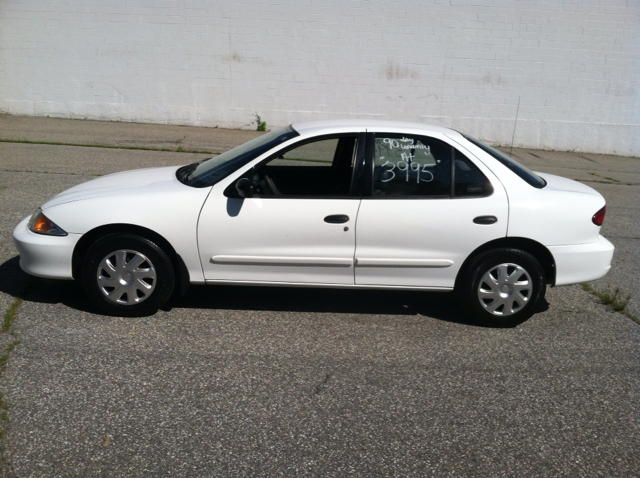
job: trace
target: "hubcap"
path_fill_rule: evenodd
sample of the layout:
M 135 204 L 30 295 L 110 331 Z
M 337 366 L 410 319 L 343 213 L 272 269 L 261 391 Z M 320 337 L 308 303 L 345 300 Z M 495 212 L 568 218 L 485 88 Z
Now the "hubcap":
M 97 270 L 97 285 L 108 301 L 122 305 L 135 305 L 150 297 L 156 285 L 156 272 L 150 260 L 139 252 L 131 250 L 117 250 L 107 255 L 101 262 Z
M 493 267 L 485 273 L 480 281 L 477 292 L 480 302 L 485 309 L 490 313 L 497 316 L 508 316 L 518 312 L 527 304 L 531 296 L 533 288 L 532 281 L 526 270 L 517 264 L 508 263 L 504 263 Z

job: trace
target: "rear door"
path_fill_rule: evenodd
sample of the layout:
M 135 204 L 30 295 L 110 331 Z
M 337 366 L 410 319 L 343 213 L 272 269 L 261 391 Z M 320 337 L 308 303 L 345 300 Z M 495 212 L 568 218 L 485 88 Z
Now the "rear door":
M 367 140 L 373 144 L 369 149 L 365 171 L 365 192 L 360 207 L 356 229 L 355 280 L 356 285 L 373 285 L 439 288 L 452 288 L 461 265 L 471 252 L 482 244 L 506 235 L 508 219 L 508 202 L 505 190 L 496 177 L 481 163 L 476 164 L 450 144 L 444 135 L 431 137 L 396 133 L 369 133 Z

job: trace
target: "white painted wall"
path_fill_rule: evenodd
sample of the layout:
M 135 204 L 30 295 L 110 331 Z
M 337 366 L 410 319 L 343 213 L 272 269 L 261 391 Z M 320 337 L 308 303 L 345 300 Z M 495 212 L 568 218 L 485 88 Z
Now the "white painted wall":
M 640 0 L 388 0 L 244 0 L 240 1 L 152 0 L 0 0 L 0 110 L 15 114 L 228 127 L 247 126 L 258 112 L 272 127 L 300 120 L 344 117 L 398 119 L 451 126 L 495 143 L 510 144 L 519 100 L 515 146 L 640 155 Z

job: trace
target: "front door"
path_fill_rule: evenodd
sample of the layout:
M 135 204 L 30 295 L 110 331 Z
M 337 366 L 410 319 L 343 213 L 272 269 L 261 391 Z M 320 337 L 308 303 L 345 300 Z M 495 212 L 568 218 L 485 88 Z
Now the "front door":
M 198 230 L 199 249 L 206 281 L 245 282 L 340 284 L 354 284 L 355 224 L 361 197 L 352 191 L 356 186 L 352 178 L 356 161 L 358 146 L 358 135 L 342 135 L 300 142 L 275 156 L 214 186 L 201 212 Z M 241 178 L 250 179 L 254 197 L 231 197 L 236 183 Z

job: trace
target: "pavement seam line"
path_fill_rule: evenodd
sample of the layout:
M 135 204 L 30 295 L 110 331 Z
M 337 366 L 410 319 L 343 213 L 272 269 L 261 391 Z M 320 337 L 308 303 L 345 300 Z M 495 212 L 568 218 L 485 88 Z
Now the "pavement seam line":
M 574 179 L 575 181 L 584 182 L 582 183 L 587 182 L 605 184 L 609 185 L 630 186 L 635 186 L 640 185 L 640 183 L 631 183 L 613 182 L 600 180 L 578 179 Z
M 117 145 L 95 144 L 73 143 L 63 142 L 41 141 L 5 139 L 0 138 L 0 143 L 32 144 L 41 145 L 70 146 L 81 147 L 114 149 L 137 150 L 148 151 L 171 152 L 187 153 L 206 154 L 218 155 L 222 153 L 203 150 L 195 150 L 185 149 L 181 146 L 174 148 L 159 148 L 139 146 L 127 146 Z
M 44 171 L 22 170 L 0 169 L 0 171 L 7 172 L 23 173 L 40 174 L 49 174 L 66 175 L 87 176 L 91 176 L 98 177 L 103 175 L 101 174 L 89 174 L 69 172 L 60 172 Z

